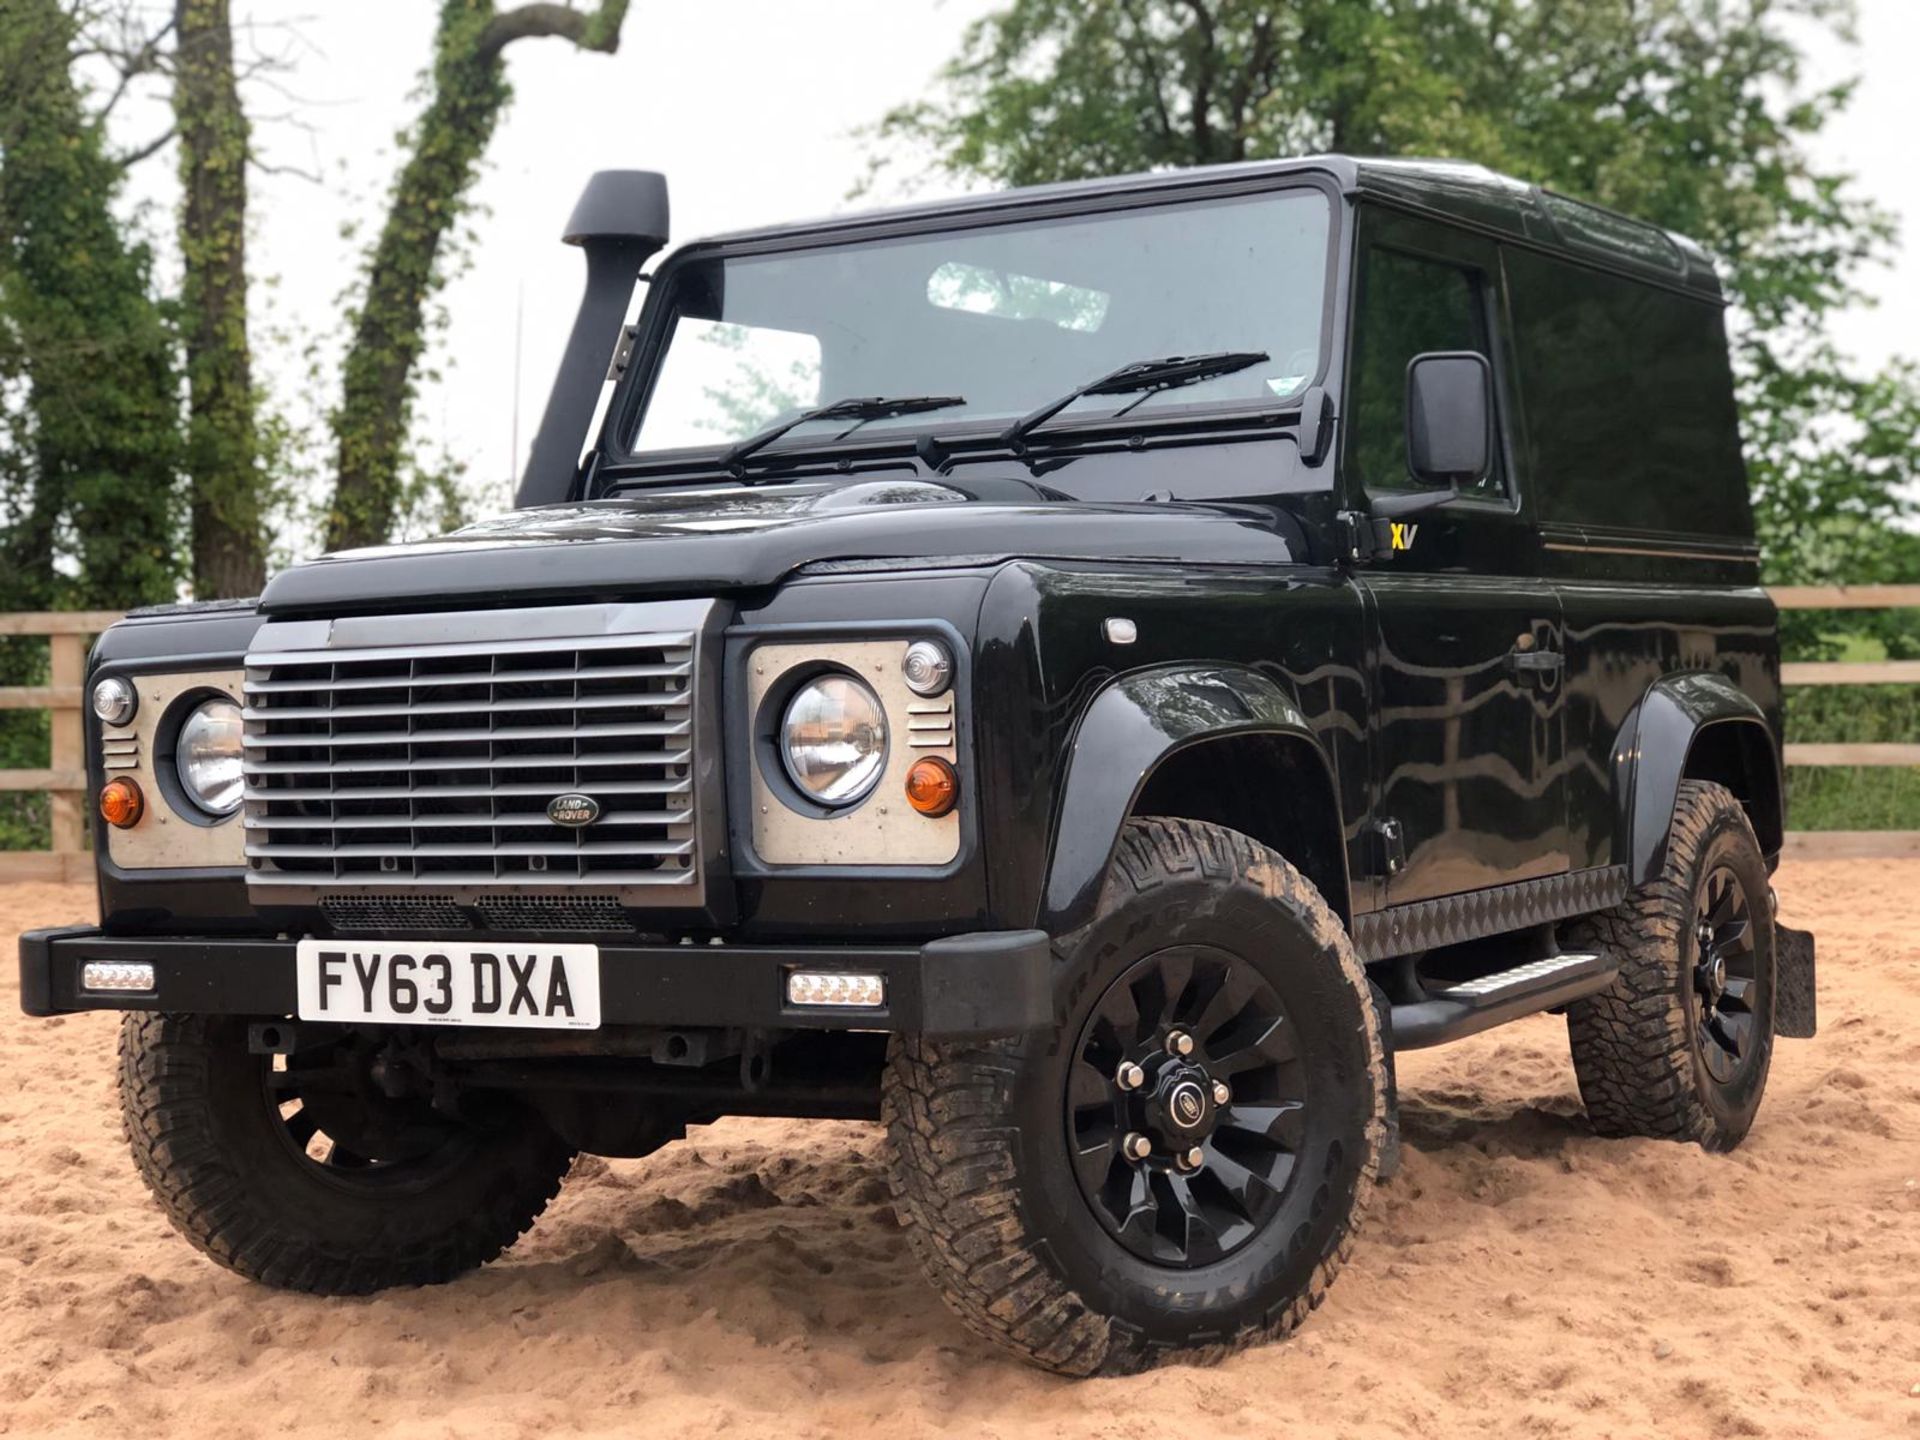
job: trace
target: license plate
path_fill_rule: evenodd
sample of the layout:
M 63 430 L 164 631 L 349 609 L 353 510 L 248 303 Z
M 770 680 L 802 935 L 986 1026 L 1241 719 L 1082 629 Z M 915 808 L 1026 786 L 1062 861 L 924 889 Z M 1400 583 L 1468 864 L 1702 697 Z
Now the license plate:
M 298 1018 L 317 1021 L 486 1026 L 490 1027 L 593 1029 L 601 1025 L 598 946 L 582 944 L 521 945 L 426 942 L 362 943 L 306 939 L 297 944 Z

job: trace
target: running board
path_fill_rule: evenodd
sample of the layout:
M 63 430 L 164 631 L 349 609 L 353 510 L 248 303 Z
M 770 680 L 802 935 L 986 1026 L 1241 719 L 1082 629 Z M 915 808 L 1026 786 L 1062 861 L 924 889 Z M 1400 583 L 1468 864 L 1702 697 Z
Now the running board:
M 1618 965 L 1599 953 L 1565 952 L 1471 980 L 1426 989 L 1426 1000 L 1391 1006 L 1390 1019 L 1393 1046 L 1397 1050 L 1421 1048 L 1450 1042 L 1523 1017 L 1592 995 L 1612 985 Z

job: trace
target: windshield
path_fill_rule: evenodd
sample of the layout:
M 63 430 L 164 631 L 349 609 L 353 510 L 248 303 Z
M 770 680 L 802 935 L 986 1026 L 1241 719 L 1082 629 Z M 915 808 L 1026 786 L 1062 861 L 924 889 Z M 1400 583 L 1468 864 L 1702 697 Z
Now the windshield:
M 826 417 L 797 425 L 765 450 L 768 456 L 856 430 L 861 438 L 928 430 L 944 435 L 985 423 L 999 427 L 1122 366 L 1150 359 L 1225 351 L 1265 352 L 1259 364 L 1152 394 L 1088 394 L 1062 409 L 1052 428 L 1099 417 L 1272 407 L 1295 399 L 1316 377 L 1321 357 L 1330 204 L 1318 190 L 1298 189 L 1249 197 L 1135 209 L 680 265 L 666 297 L 668 334 L 629 445 L 635 452 L 726 446 L 819 406 L 854 396 L 964 396 L 941 409 L 868 418 Z

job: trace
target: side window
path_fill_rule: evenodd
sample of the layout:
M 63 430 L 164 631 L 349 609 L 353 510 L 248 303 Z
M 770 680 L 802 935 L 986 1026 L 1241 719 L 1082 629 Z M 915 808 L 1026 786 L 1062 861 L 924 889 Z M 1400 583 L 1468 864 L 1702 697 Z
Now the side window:
M 1406 367 L 1417 354 L 1438 351 L 1473 351 L 1490 356 L 1483 281 L 1477 272 L 1448 262 L 1381 247 L 1369 247 L 1363 255 L 1352 387 L 1352 439 L 1348 453 L 1365 488 L 1372 492 L 1410 488 L 1405 441 Z M 1506 493 L 1503 471 L 1497 457 L 1494 467 L 1473 493 L 1496 498 Z
M 1744 537 L 1753 535 L 1722 312 L 1717 305 L 1518 248 L 1508 249 L 1506 264 L 1521 390 L 1529 421 L 1534 495 L 1544 520 L 1607 528 Z

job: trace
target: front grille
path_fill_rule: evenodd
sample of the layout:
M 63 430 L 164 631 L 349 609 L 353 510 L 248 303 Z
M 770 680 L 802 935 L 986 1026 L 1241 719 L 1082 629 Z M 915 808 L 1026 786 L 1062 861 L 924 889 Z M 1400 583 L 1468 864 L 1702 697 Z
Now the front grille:
M 320 902 L 321 912 L 333 930 L 344 933 L 353 932 L 383 933 L 394 931 L 414 931 L 437 934 L 467 931 L 474 927 L 466 912 L 445 897 L 376 894 L 351 897 L 327 897 Z
M 445 935 L 482 929 L 507 933 L 631 934 L 638 929 L 616 895 L 509 895 L 480 897 L 468 908 L 443 895 L 365 895 L 323 897 L 318 906 L 332 931 L 342 934 L 389 934 L 399 932 Z
M 247 660 L 245 690 L 246 848 L 250 886 L 385 892 L 430 888 L 440 893 L 591 888 L 614 905 L 691 904 L 698 876 L 694 794 L 695 630 L 529 638 L 553 630 L 557 612 L 511 612 L 544 619 L 500 636 L 437 644 L 325 649 L 275 643 L 270 625 Z M 576 791 L 600 807 L 596 821 L 573 828 L 548 819 L 548 802 Z M 462 617 L 468 632 L 485 617 Z

